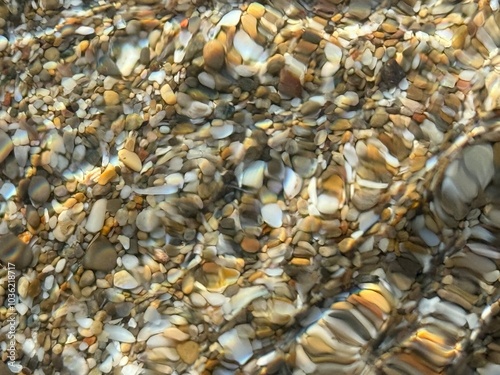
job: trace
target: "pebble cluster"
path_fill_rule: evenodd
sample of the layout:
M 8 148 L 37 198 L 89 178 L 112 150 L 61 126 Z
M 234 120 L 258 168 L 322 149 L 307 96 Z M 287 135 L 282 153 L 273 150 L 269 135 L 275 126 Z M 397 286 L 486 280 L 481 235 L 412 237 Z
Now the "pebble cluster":
M 493 375 L 500 373 L 500 17 L 498 0 L 402 0 L 206 1 L 134 0 L 114 2 L 44 0 L 0 2 L 0 262 L 15 264 L 17 292 L 16 358 L 28 374 L 201 374 L 206 375 L 263 374 L 465 374 Z M 7 322 L 6 288 L 7 271 L 0 268 L 0 321 Z M 0 344 L 3 362 L 7 362 L 8 324 L 1 323 Z M 10 371 L 0 361 L 0 374 Z

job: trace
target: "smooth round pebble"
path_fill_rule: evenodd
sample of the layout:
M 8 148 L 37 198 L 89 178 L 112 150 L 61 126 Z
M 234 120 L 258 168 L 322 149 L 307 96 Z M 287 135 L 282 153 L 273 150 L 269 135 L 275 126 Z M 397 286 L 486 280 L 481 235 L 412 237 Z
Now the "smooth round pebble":
M 114 247 L 105 236 L 100 236 L 90 244 L 87 249 L 84 257 L 82 263 L 84 267 L 96 271 L 101 271 L 108 272 L 112 270 L 116 265 L 117 257 L 118 257 L 116 251 Z
M 225 50 L 223 44 L 217 40 L 211 40 L 204 45 L 203 52 L 203 57 L 206 65 L 211 68 L 217 70 L 221 69 L 224 64 L 225 54 Z
M 0 259 L 2 264 L 13 263 L 17 269 L 22 269 L 27 267 L 31 262 L 33 258 L 33 255 L 30 247 L 28 246 L 15 235 L 11 233 L 0 236 Z
M 41 205 L 47 202 L 49 198 L 51 190 L 49 183 L 45 177 L 41 176 L 34 176 L 31 180 L 28 189 L 28 194 L 32 202 L 36 205 Z
M 160 223 L 160 220 L 153 209 L 147 209 L 140 212 L 137 216 L 136 221 L 136 225 L 138 229 L 144 232 L 148 233 L 152 231 L 158 227 Z

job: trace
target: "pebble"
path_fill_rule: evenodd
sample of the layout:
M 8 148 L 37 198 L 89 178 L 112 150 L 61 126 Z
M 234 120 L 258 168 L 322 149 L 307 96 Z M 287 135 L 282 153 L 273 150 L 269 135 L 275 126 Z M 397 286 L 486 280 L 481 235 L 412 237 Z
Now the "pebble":
M 161 96 L 165 103 L 169 105 L 174 105 L 177 103 L 177 99 L 175 94 L 172 90 L 171 86 L 169 84 L 165 84 L 161 87 L 160 92 Z
M 8 40 L 5 36 L 1 35 L 0 36 L 0 52 L 1 52 L 7 49 L 8 45 L 9 45 L 9 41 Z
M 227 123 L 221 126 L 213 126 L 210 128 L 210 132 L 213 138 L 216 139 L 223 139 L 229 136 L 233 133 L 234 129 L 234 128 L 233 124 Z
M 371 12 L 371 1 L 363 0 L 351 0 L 349 6 L 349 14 L 353 17 L 361 21 L 366 19 L 370 16 Z
M 225 50 L 223 44 L 217 40 L 211 40 L 204 45 L 203 52 L 203 57 L 206 65 L 211 68 L 215 70 L 219 70 L 223 67 L 225 59 Z
M 286 168 L 285 172 L 284 185 L 283 183 L 284 192 L 287 198 L 290 199 L 294 198 L 301 191 L 303 182 L 302 178 L 290 168 Z
M 58 49 L 54 47 L 50 47 L 45 51 L 44 56 L 47 60 L 51 61 L 55 61 L 59 60 L 59 58 L 60 54 Z
M 42 176 L 35 176 L 31 178 L 28 189 L 28 194 L 30 198 L 34 205 L 42 205 L 48 201 L 51 192 L 50 185 L 46 178 Z
M 134 289 L 139 286 L 138 282 L 130 273 L 125 270 L 121 270 L 121 271 L 116 272 L 113 277 L 113 285 L 121 289 Z
M 82 263 L 83 266 L 91 270 L 108 272 L 112 270 L 116 265 L 117 258 L 118 258 L 114 245 L 112 245 L 106 237 L 101 235 L 89 245 L 85 253 Z
M 240 55 L 244 61 L 259 61 L 264 53 L 264 48 L 255 42 L 247 33 L 242 30 L 236 32 L 234 39 L 234 47 Z
M 136 340 L 133 334 L 128 330 L 120 326 L 111 324 L 105 324 L 104 327 L 104 331 L 108 336 L 111 340 L 114 340 L 125 343 L 135 343 Z
M 4 235 L 0 236 L 0 259 L 4 265 L 8 263 L 13 263 L 17 269 L 21 270 L 25 268 L 30 265 L 33 259 L 33 254 L 31 248 L 28 246 L 16 236 L 12 232 Z
M 93 285 L 93 284 L 95 281 L 95 276 L 93 271 L 91 270 L 85 270 L 81 276 L 79 281 L 79 285 L 81 289 L 82 288 Z
M 149 233 L 156 229 L 160 224 L 160 218 L 156 214 L 155 210 L 151 209 L 145 209 L 138 214 L 136 220 L 136 225 L 138 229 L 144 232 Z
M 279 205 L 275 203 L 270 203 L 262 206 L 261 211 L 262 217 L 265 223 L 272 227 L 277 228 L 281 227 L 283 223 L 282 218 L 283 220 L 283 214 L 281 209 Z
M 98 61 L 97 70 L 100 74 L 107 76 L 120 77 L 121 73 L 116 64 L 109 56 L 105 55 Z
M 285 64 L 285 59 L 283 55 L 277 54 L 271 57 L 267 62 L 267 72 L 270 74 L 275 75 L 279 73 L 283 68 Z
M 245 237 L 244 237 L 240 245 L 243 250 L 249 253 L 255 253 L 259 251 L 261 247 L 259 240 L 255 238 Z
M 104 102 L 107 106 L 111 106 L 120 104 L 120 98 L 118 93 L 114 91 L 110 90 L 106 90 L 103 95 L 104 101 Z
M 103 198 L 96 201 L 92 206 L 90 213 L 87 218 L 87 222 L 85 228 L 88 232 L 92 233 L 96 233 L 100 231 L 103 227 L 106 215 L 107 199 Z
M 219 22 L 218 26 L 235 26 L 239 23 L 242 12 L 241 10 L 232 10 L 224 15 Z
M 7 157 L 14 148 L 14 145 L 9 135 L 2 130 L 0 130 L 0 163 L 2 163 Z
M 179 343 L 176 348 L 177 351 L 181 360 L 189 365 L 190 365 L 194 364 L 199 355 L 199 351 L 200 349 L 199 344 L 193 341 L 187 341 L 185 342 Z
M 142 167 L 142 162 L 137 154 L 131 151 L 125 149 L 121 149 L 118 153 L 119 160 L 127 167 L 134 171 L 139 172 L 141 171 Z
M 125 123 L 125 130 L 130 131 L 139 129 L 143 122 L 143 119 L 141 115 L 136 113 L 132 113 L 132 114 L 127 115 Z

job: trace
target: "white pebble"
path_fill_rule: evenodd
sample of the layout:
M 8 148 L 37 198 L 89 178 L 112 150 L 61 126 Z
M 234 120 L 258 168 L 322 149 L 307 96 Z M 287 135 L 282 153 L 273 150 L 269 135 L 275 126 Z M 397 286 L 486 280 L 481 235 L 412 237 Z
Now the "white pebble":
M 156 82 L 159 84 L 162 84 L 166 76 L 166 75 L 165 71 L 161 70 L 159 71 L 153 72 L 149 75 L 148 79 L 151 81 Z
M 290 168 L 287 167 L 285 171 L 285 177 L 283 185 L 284 189 L 285 196 L 289 199 L 293 198 L 301 191 L 302 187 L 302 178 Z
M 112 340 L 114 340 L 127 343 L 133 343 L 135 342 L 135 338 L 133 334 L 131 332 L 124 328 L 120 326 L 108 324 L 105 324 L 104 329 L 104 330 L 108 335 L 108 337 Z
M 91 211 L 87 219 L 87 222 L 85 228 L 88 232 L 92 233 L 96 233 L 102 229 L 104 224 L 106 212 L 107 203 L 107 199 L 103 198 L 96 201 L 92 207 Z
M 0 36 L 0 52 L 4 51 L 8 46 L 9 43 L 7 38 L 4 36 Z
M 15 307 L 18 313 L 23 316 L 27 313 L 29 309 L 28 306 L 23 303 L 20 303 L 15 306 Z
M 94 29 L 92 27 L 84 26 L 80 26 L 75 30 L 75 34 L 82 35 L 90 35 L 94 33 Z
M 210 134 L 211 132 L 213 138 L 216 139 L 222 139 L 227 137 L 233 133 L 234 127 L 233 125 L 228 123 L 221 126 L 212 126 L 210 129 Z
M 150 232 L 157 228 L 160 223 L 160 220 L 153 209 L 147 209 L 142 211 L 137 215 L 136 222 L 137 228 L 143 232 L 149 233 Z
M 264 176 L 264 172 L 266 164 L 264 161 L 255 161 L 247 167 L 243 174 L 241 181 L 241 185 L 258 189 L 262 187 L 263 183 Z
M 239 22 L 241 17 L 242 11 L 240 10 L 233 10 L 223 16 L 219 22 L 218 26 L 236 26 Z
M 133 255 L 127 254 L 122 257 L 122 263 L 125 269 L 126 268 L 128 270 L 132 270 L 138 267 L 139 265 L 139 261 L 137 257 Z
M 278 228 L 282 226 L 282 218 L 283 216 L 282 211 L 278 204 L 274 203 L 264 205 L 261 210 L 262 217 L 264 221 L 265 222 L 270 226 L 276 228 Z
M 264 52 L 264 48 L 255 42 L 247 33 L 242 30 L 240 30 L 235 33 L 233 45 L 244 61 L 254 60 L 259 62 Z
M 317 203 L 317 207 L 319 211 L 320 212 L 324 214 L 332 214 L 338 211 L 339 207 L 339 201 L 336 197 L 328 195 L 329 194 L 322 194 L 318 196 Z
M 139 284 L 135 278 L 126 271 L 122 270 L 114 274 L 113 280 L 114 282 L 114 286 L 115 286 L 122 289 L 134 289 L 139 286 Z

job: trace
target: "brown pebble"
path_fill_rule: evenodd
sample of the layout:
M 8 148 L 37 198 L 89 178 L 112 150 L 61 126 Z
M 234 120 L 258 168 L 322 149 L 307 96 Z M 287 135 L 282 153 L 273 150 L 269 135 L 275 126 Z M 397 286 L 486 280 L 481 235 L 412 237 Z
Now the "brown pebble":
M 287 69 L 282 69 L 280 75 L 280 79 L 278 87 L 279 92 L 284 95 L 290 97 L 301 97 L 302 93 L 302 85 L 299 78 Z
M 106 90 L 104 93 L 103 97 L 104 99 L 104 103 L 108 106 L 117 105 L 120 103 L 120 99 L 119 94 L 114 91 L 110 90 Z
M 182 361 L 190 365 L 194 363 L 198 357 L 199 353 L 199 344 L 193 341 L 187 341 L 181 343 L 177 345 L 177 351 Z
M 260 247 L 260 242 L 255 238 L 248 237 L 244 237 L 240 245 L 243 250 L 249 253 L 255 253 L 259 251 Z
M 203 57 L 206 65 L 211 68 L 217 70 L 221 69 L 224 65 L 225 51 L 223 44 L 217 40 L 212 40 L 205 44 L 203 51 Z

